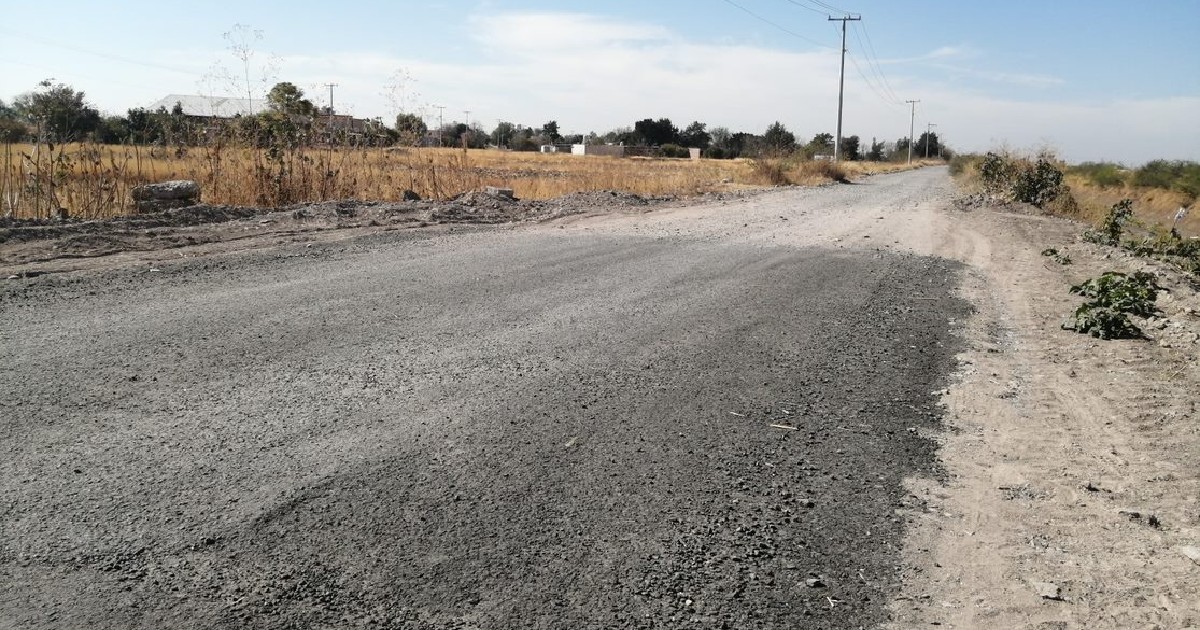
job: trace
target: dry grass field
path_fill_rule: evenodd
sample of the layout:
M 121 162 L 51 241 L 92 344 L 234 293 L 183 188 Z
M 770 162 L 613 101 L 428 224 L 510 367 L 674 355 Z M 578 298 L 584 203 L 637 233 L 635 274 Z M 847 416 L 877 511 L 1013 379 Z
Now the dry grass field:
M 1139 220 L 1148 226 L 1171 226 L 1176 211 L 1182 206 L 1189 206 L 1192 202 L 1184 193 L 1177 191 L 1132 186 L 1106 187 L 1097 186 L 1084 177 L 1076 175 L 1067 175 L 1066 181 L 1081 209 L 1081 218 L 1094 223 L 1101 221 L 1107 214 L 1112 205 L 1124 199 L 1132 199 Z M 1191 212 L 1178 226 L 1179 231 L 1185 235 L 1200 236 L 1200 212 Z
M 577 191 L 620 190 L 646 195 L 689 195 L 771 185 L 813 185 L 841 179 L 906 169 L 905 165 L 856 162 L 840 164 L 794 160 L 702 160 L 606 157 L 432 148 L 306 148 L 275 150 L 225 146 L 174 148 L 84 144 L 31 146 L 11 144 L 0 146 L 0 200 L 4 215 L 19 218 L 49 217 L 64 207 L 72 217 L 88 219 L 129 214 L 129 190 L 140 184 L 175 179 L 191 179 L 201 184 L 204 203 L 270 207 L 335 199 L 399 200 L 408 189 L 424 198 L 447 199 L 460 193 L 488 186 L 511 187 L 518 198 L 546 199 Z

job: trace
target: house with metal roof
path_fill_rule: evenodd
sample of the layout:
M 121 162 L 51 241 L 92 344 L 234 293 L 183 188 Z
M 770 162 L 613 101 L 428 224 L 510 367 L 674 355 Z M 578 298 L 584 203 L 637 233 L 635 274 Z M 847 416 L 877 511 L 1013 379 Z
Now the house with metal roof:
M 239 98 L 235 97 L 170 94 L 151 105 L 148 109 L 154 111 L 161 107 L 171 112 L 178 103 L 182 108 L 184 116 L 200 118 L 219 118 L 226 119 L 241 116 L 248 116 L 264 112 L 268 107 L 267 100 Z

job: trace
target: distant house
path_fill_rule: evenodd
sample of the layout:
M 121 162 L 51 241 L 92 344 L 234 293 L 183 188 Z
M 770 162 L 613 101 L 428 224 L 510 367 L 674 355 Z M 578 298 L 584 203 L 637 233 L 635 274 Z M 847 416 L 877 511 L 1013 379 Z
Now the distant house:
M 201 119 L 229 119 L 239 116 L 248 116 L 265 111 L 268 107 L 267 101 L 258 99 L 251 99 L 222 96 L 211 96 L 170 94 L 148 107 L 149 111 L 156 111 L 161 107 L 171 112 L 178 103 L 182 108 L 183 114 L 189 117 Z
M 184 115 L 198 122 L 206 135 L 219 129 L 221 121 L 257 115 L 270 110 L 270 103 L 266 100 L 221 96 L 170 94 L 151 105 L 148 110 L 157 111 L 160 107 L 171 113 L 178 103 Z M 291 115 L 293 121 L 301 125 L 311 125 L 311 130 L 316 138 L 328 138 L 331 133 L 355 141 L 361 141 L 371 133 L 371 121 L 342 114 L 330 114 L 318 112 L 311 116 Z

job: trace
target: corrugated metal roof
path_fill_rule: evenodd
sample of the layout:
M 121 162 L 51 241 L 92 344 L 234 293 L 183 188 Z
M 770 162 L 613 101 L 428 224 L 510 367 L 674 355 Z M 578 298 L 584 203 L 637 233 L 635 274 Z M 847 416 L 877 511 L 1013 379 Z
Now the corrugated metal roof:
M 240 115 L 250 115 L 254 113 L 259 113 L 266 110 L 267 104 L 265 100 L 218 96 L 185 95 L 171 94 L 149 106 L 149 110 L 156 111 L 160 106 L 172 111 L 176 103 L 181 104 L 185 115 L 189 116 L 231 118 Z

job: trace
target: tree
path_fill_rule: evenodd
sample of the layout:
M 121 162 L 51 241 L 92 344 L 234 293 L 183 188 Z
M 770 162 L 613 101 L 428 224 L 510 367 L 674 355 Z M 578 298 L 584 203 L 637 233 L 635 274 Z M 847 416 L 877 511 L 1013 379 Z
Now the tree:
M 86 102 L 84 92 L 75 90 L 62 83 L 54 84 L 48 79 L 38 84 L 41 90 L 20 95 L 15 99 L 12 107 L 18 118 L 34 126 L 42 138 L 55 142 L 66 142 L 80 139 L 86 134 L 96 129 L 101 119 L 99 112 Z
M 729 149 L 728 144 L 732 134 L 729 129 L 725 127 L 715 127 L 708 131 L 710 138 L 710 147 L 725 150 Z
M 698 121 L 693 121 L 684 131 L 680 133 L 679 140 L 682 145 L 688 147 L 694 147 L 702 149 L 706 149 L 710 146 L 712 138 L 706 129 L 706 124 Z
M 856 135 L 841 138 L 841 159 L 852 161 L 856 161 L 862 159 L 860 152 L 860 138 Z
M 777 154 L 787 153 L 793 150 L 795 145 L 795 137 L 780 121 L 776 121 L 769 126 L 763 135 L 763 143 L 767 151 Z
M 804 150 L 812 157 L 819 156 L 832 156 L 834 149 L 834 142 L 833 135 L 828 133 L 818 133 L 809 141 Z
M 646 144 L 653 146 L 659 146 L 665 144 L 678 144 L 679 136 L 679 131 L 668 118 L 662 118 L 657 121 L 646 119 L 636 122 L 634 126 L 634 133 Z
M 545 136 L 549 143 L 553 143 L 560 139 L 559 132 L 559 127 L 557 121 L 551 120 L 543 125 L 541 129 L 543 135 Z
M 28 130 L 24 123 L 22 123 L 16 111 L 1 100 L 0 101 L 0 142 L 10 143 L 11 142 L 19 142 L 25 139 L 28 134 Z
M 268 106 L 274 111 L 285 114 L 311 116 L 316 108 L 310 100 L 303 98 L 305 92 L 290 82 L 279 82 L 272 87 L 267 96 Z
M 107 116 L 102 118 L 101 122 L 93 133 L 96 141 L 105 144 L 120 144 L 125 142 L 131 138 L 128 120 L 124 117 L 120 116 Z
M 877 142 L 875 138 L 872 138 L 871 147 L 869 151 L 866 155 L 866 159 L 872 161 L 883 161 L 885 158 L 885 154 L 886 144 L 883 142 Z
M 409 145 L 415 145 L 420 143 L 421 139 L 427 132 L 427 125 L 421 117 L 415 114 L 409 113 L 402 113 L 397 115 L 395 122 L 394 128 L 400 135 L 399 143 Z
M 910 141 L 908 137 L 904 137 L 897 140 L 887 157 L 888 161 L 903 161 L 907 159 L 908 155 L 908 150 L 910 145 Z
M 764 138 L 756 135 L 743 132 L 737 132 L 730 137 L 727 143 L 727 153 L 725 157 L 734 158 L 744 155 L 753 155 L 757 154 L 761 151 L 764 144 Z
M 513 123 L 505 121 L 501 121 L 490 135 L 495 145 L 499 147 L 504 146 L 513 138 L 516 127 Z
M 918 139 L 914 147 L 914 156 L 923 158 L 930 157 L 936 157 L 939 152 L 940 146 L 938 141 L 937 134 L 925 131 Z
M 161 120 L 156 114 L 143 108 L 127 109 L 126 118 L 130 141 L 139 144 L 146 144 L 158 142 L 163 137 L 164 132 Z

